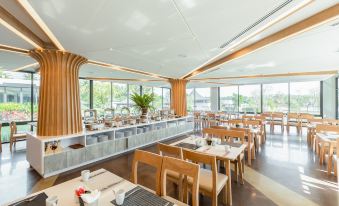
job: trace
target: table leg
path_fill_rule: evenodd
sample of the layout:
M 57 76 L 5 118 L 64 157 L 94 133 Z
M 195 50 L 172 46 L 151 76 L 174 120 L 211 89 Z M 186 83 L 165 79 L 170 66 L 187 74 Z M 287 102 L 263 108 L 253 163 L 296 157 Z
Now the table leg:
M 242 162 L 240 156 L 240 154 L 237 159 L 238 161 L 239 174 L 240 178 L 240 183 L 243 184 L 244 184 L 243 177 L 243 169 Z
M 227 205 L 232 205 L 232 194 L 231 181 L 232 183 L 231 177 L 231 173 L 230 160 L 225 160 L 225 165 L 226 175 L 228 176 L 227 187 Z
M 332 161 L 334 149 L 331 143 L 329 146 L 330 147 L 329 149 L 328 160 L 327 167 L 328 171 L 328 175 L 330 175 L 332 171 Z

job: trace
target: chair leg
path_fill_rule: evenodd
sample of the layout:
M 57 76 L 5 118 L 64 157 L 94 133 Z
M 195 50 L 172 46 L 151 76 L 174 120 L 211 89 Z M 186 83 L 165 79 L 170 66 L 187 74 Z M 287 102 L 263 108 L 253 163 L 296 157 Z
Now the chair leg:
M 234 168 L 235 180 L 233 181 L 238 182 L 238 163 L 236 160 L 234 164 Z
M 252 153 L 251 157 L 252 155 L 252 159 L 256 159 L 255 148 L 252 147 L 251 151 Z
M 251 158 L 253 148 L 252 148 L 249 146 L 247 150 L 248 152 L 248 158 L 247 156 L 248 160 L 248 165 L 251 166 L 251 164 L 252 156 Z
M 13 142 L 14 141 L 10 140 L 10 152 L 12 152 Z

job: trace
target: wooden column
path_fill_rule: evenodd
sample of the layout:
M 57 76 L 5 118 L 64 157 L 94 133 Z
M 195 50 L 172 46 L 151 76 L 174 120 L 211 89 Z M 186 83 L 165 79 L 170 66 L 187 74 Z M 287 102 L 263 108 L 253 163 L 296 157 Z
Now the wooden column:
M 73 134 L 78 133 L 82 131 L 82 123 L 80 106 L 79 83 L 79 69 L 81 65 L 85 63 L 87 59 L 81 56 L 80 56 L 66 52 L 55 50 L 33 50 L 29 52 L 30 56 L 37 60 L 40 65 L 40 84 L 39 99 L 38 122 L 37 135 L 42 136 L 53 136 Z
M 179 79 L 170 79 L 169 81 L 171 85 L 171 109 L 175 109 L 174 110 L 177 115 L 183 116 L 187 115 L 186 95 L 186 85 L 188 81 L 189 80 Z

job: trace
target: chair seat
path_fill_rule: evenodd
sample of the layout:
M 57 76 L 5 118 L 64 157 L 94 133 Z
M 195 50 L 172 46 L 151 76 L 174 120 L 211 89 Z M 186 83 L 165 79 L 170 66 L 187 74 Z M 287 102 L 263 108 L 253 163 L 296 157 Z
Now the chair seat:
M 212 192 L 213 183 L 212 182 L 212 174 L 211 170 L 205 169 L 200 169 L 199 186 L 199 190 L 207 191 L 208 192 Z M 217 173 L 217 180 L 216 185 L 217 193 L 222 190 L 228 179 L 229 178 L 225 175 L 221 173 Z M 192 184 L 192 178 L 190 177 L 188 177 L 188 183 L 191 184 Z
M 169 196 L 162 196 L 162 198 L 175 204 L 175 205 L 182 206 L 188 206 L 188 205 L 184 203 Z
M 13 134 L 13 137 L 17 139 L 27 138 L 26 137 L 26 133 L 15 133 L 17 134 Z

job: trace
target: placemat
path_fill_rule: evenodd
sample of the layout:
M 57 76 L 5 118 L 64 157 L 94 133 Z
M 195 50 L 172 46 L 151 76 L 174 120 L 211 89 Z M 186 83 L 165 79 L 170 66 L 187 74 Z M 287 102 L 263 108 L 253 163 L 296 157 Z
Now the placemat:
M 194 144 L 182 142 L 175 145 L 175 146 L 184 148 L 188 149 L 195 150 L 199 148 L 200 148 L 200 147 Z
M 125 198 L 124 202 L 121 206 L 173 206 L 174 204 L 162 198 L 139 186 L 137 186 L 125 194 Z M 116 202 L 117 201 L 113 200 L 111 202 L 112 204 L 117 206 Z
M 41 193 L 37 195 L 27 198 L 24 199 L 10 205 L 8 206 L 44 206 L 46 204 L 46 200 L 48 197 L 45 193 Z M 33 198 L 35 199 L 32 199 Z
M 225 142 L 221 142 L 220 145 L 228 145 L 232 147 L 236 147 L 239 148 L 243 145 L 240 143 L 235 143 Z

